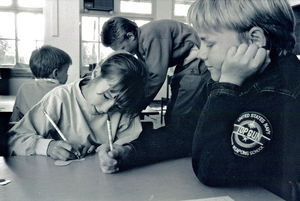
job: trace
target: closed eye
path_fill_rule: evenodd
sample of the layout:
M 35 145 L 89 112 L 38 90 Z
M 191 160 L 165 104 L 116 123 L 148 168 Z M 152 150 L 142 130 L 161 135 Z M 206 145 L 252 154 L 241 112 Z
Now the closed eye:
M 106 93 L 103 93 L 104 98 L 107 100 L 109 100 L 113 98 L 107 94 L 109 93 L 104 92 Z
M 213 47 L 214 43 L 213 42 L 210 42 L 206 43 L 206 46 L 210 48 L 211 47 Z

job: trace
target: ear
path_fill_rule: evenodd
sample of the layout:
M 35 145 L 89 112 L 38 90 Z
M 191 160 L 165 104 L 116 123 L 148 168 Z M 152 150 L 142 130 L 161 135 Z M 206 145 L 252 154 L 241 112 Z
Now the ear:
M 57 68 L 52 71 L 54 72 L 52 72 L 50 77 L 54 79 L 57 79 L 58 73 L 58 69 Z
M 128 32 L 126 35 L 127 38 L 132 41 L 135 40 L 135 36 L 132 32 Z
M 255 44 L 259 47 L 263 47 L 266 46 L 267 42 L 266 36 L 265 35 L 263 29 L 262 29 L 259 27 L 252 27 L 248 33 L 249 39 L 249 43 L 251 43 Z

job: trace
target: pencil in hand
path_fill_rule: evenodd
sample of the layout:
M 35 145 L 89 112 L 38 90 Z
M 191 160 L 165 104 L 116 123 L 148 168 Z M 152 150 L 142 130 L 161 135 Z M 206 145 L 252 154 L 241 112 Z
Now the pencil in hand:
M 67 140 L 65 136 L 63 134 L 58 127 L 51 118 L 44 110 L 43 112 L 48 120 L 55 129 L 59 135 L 62 140 L 66 142 L 67 142 Z M 79 159 L 80 158 L 80 154 L 79 151 L 74 150 L 71 152 L 73 152 L 75 156 Z
M 112 136 L 111 125 L 109 116 L 107 113 L 107 125 L 108 137 L 109 141 L 110 151 L 114 150 L 113 149 Z

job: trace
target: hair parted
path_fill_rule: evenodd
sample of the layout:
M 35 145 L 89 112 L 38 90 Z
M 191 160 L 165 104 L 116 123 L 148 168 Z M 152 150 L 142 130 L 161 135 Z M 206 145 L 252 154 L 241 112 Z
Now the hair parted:
M 48 78 L 55 69 L 59 70 L 66 65 L 70 65 L 72 64 L 72 60 L 70 56 L 64 51 L 58 48 L 49 45 L 45 45 L 40 48 L 33 51 L 30 58 L 29 65 L 31 70 L 33 74 L 36 78 Z
M 188 14 L 189 23 L 192 24 L 195 29 L 199 30 L 204 29 L 208 29 L 216 31 L 219 31 L 223 28 L 233 30 L 239 33 L 241 37 L 246 36 L 242 34 L 254 27 L 259 27 L 264 30 L 264 33 L 268 41 L 267 48 L 279 54 L 283 51 L 292 51 L 295 44 L 295 38 L 294 33 L 295 19 L 291 7 L 287 1 L 288 0 L 196 0 L 189 9 Z
M 140 111 L 142 102 L 144 97 L 144 91 L 146 74 L 145 65 L 144 63 L 136 58 L 131 54 L 124 51 L 118 51 L 110 55 L 107 59 L 105 59 L 101 65 L 101 77 L 108 79 L 113 79 L 117 77 L 119 81 L 117 85 L 120 90 L 119 95 L 115 98 L 116 102 L 115 105 L 117 106 L 118 110 L 124 113 L 135 114 Z
M 122 41 L 125 39 L 127 39 L 127 35 L 125 35 L 129 32 L 133 33 L 135 37 L 137 36 L 138 28 L 137 24 L 134 22 L 126 18 L 122 17 L 113 17 L 104 23 L 104 24 L 102 28 L 101 37 L 101 41 L 103 45 L 107 47 L 111 46 L 114 42 Z

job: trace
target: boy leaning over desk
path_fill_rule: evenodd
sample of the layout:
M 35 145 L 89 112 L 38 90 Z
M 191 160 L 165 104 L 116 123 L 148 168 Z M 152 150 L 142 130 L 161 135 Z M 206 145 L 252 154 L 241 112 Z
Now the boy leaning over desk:
M 204 63 L 193 54 L 200 47 L 200 41 L 196 32 L 193 28 L 184 23 L 173 20 L 155 20 L 138 27 L 135 22 L 123 17 L 113 17 L 104 23 L 101 34 L 101 42 L 106 46 L 110 47 L 114 50 L 125 50 L 135 55 L 145 63 L 148 72 L 147 77 L 145 98 L 143 107 L 149 105 L 161 88 L 167 76 L 168 68 L 174 66 L 175 70 L 171 80 L 171 97 L 167 107 L 165 118 L 165 123 L 167 126 L 177 130 L 181 130 L 181 124 L 189 124 L 185 130 L 189 129 L 192 134 L 196 125 L 195 116 L 198 116 L 197 112 L 201 110 L 203 105 L 198 102 L 204 102 L 201 94 L 204 88 L 202 71 L 206 68 L 200 64 Z
M 251 182 L 260 184 L 288 200 L 300 200 L 300 123 L 300 62 L 292 52 L 295 44 L 294 31 L 295 24 L 292 9 L 286 0 L 265 0 L 261 1 L 253 0 L 197 0 L 190 8 L 188 17 L 201 38 L 201 47 L 198 55 L 205 63 L 211 75 L 211 79 L 207 87 L 208 94 L 206 103 L 200 116 L 194 136 L 192 151 L 192 158 L 193 170 L 200 181 L 207 185 L 214 186 L 220 186 L 239 185 Z M 142 159 L 145 147 L 151 152 L 151 147 L 157 149 L 166 143 L 177 145 L 174 138 L 170 138 L 168 142 L 162 142 L 152 136 L 152 141 L 137 139 L 129 145 L 116 147 L 112 152 L 99 151 L 103 155 L 102 168 L 103 172 L 108 169 L 112 172 L 119 169 L 118 165 L 124 168 L 144 164 L 149 158 Z M 160 149 L 164 154 L 168 149 Z M 181 145 L 176 149 L 183 149 Z
M 101 71 L 99 76 L 90 80 L 87 78 L 56 88 L 49 93 L 38 103 L 12 128 L 8 132 L 9 138 L 8 142 L 10 155 L 47 155 L 54 159 L 66 160 L 73 159 L 77 156 L 82 157 L 94 151 L 96 147 L 109 141 L 109 136 L 117 144 L 121 145 L 130 142 L 138 137 L 142 129 L 138 114 L 140 107 L 140 102 L 144 95 L 144 78 L 145 72 L 143 63 L 139 61 L 132 55 L 128 53 L 118 51 L 107 58 L 101 65 Z M 50 134 L 56 130 L 63 139 L 56 139 Z

